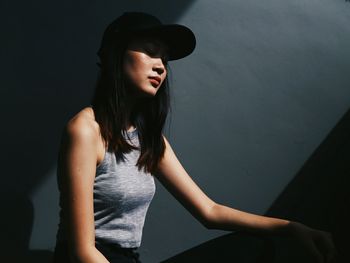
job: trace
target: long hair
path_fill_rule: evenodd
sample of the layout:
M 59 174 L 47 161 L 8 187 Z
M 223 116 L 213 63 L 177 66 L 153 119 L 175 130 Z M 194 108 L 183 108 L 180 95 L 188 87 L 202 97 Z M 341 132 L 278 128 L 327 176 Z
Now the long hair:
M 113 150 L 116 154 L 117 160 L 124 160 L 124 154 L 138 148 L 128 143 L 123 136 L 122 133 L 126 131 L 127 119 L 127 107 L 126 102 L 127 88 L 122 70 L 124 54 L 128 43 L 124 42 L 109 46 L 99 51 L 100 61 L 99 65 L 100 69 L 93 98 L 91 104 L 95 114 L 95 118 L 100 127 L 101 135 L 107 145 L 109 151 Z M 162 134 L 163 129 L 170 107 L 170 101 L 168 76 L 164 81 L 154 97 L 143 100 L 136 106 L 137 110 L 131 113 L 131 120 L 136 127 L 140 144 L 140 156 L 136 164 L 139 170 L 143 170 L 152 174 L 156 172 L 158 164 L 164 154 L 165 146 L 164 140 Z

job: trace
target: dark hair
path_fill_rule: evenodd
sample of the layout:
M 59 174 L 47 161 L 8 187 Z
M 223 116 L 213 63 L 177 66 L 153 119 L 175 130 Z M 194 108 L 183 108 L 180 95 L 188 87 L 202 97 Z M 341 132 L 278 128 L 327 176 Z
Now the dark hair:
M 100 61 L 99 65 L 100 69 L 93 98 L 91 104 L 95 114 L 95 118 L 100 127 L 101 136 L 108 146 L 108 150 L 112 150 L 116 153 L 117 160 L 124 160 L 124 154 L 138 147 L 128 144 L 121 132 L 126 131 L 127 120 L 126 101 L 127 89 L 122 70 L 124 54 L 128 44 L 125 40 L 124 43 L 113 43 L 99 51 Z M 136 127 L 138 133 L 140 145 L 140 156 L 137 162 L 138 170 L 142 168 L 147 172 L 153 174 L 156 172 L 159 161 L 164 156 L 165 145 L 162 133 L 163 129 L 170 107 L 170 102 L 168 76 L 166 78 L 154 97 L 142 100 L 137 106 L 137 110 L 131 113 L 131 121 Z

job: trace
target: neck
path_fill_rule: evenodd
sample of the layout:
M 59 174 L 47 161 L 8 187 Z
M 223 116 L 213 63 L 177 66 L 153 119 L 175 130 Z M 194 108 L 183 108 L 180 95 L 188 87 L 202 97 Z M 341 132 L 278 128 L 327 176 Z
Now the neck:
M 126 104 L 126 121 L 127 119 L 126 125 L 126 129 L 127 131 L 136 129 L 135 128 L 135 123 L 134 125 L 135 117 L 136 116 L 137 116 L 139 109 L 140 111 L 139 106 L 141 103 L 141 99 L 137 98 L 137 97 L 130 94 L 125 98 Z
M 142 105 L 146 103 L 149 99 L 150 98 L 139 96 L 136 92 L 132 91 L 134 90 L 131 86 L 125 88 L 127 88 L 127 94 L 125 98 L 126 110 L 126 121 L 127 119 L 126 127 L 127 131 L 132 130 L 135 128 L 135 118 L 139 113 L 142 109 L 143 107 Z

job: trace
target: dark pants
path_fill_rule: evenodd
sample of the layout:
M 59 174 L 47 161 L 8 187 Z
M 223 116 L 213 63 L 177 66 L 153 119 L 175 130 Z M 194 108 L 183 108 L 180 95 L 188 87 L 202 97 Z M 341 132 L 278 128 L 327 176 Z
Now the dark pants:
M 110 263 L 142 263 L 139 259 L 139 254 L 136 252 L 137 248 L 122 248 L 115 245 L 109 244 L 96 244 L 96 248 L 103 254 Z M 66 243 L 61 242 L 56 244 L 54 255 L 54 263 L 71 263 L 68 252 L 68 247 Z

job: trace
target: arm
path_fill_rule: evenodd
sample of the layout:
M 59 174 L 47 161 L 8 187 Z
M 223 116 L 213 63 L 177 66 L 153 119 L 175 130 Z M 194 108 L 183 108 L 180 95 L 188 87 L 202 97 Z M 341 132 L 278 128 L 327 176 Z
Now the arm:
M 93 187 L 97 158 L 97 133 L 91 121 L 80 118 L 69 121 L 64 131 L 59 160 L 61 190 L 63 197 L 65 207 L 67 210 L 66 226 L 67 225 L 70 255 L 73 262 L 96 263 L 108 263 L 106 259 L 95 247 L 94 223 L 93 204 Z
M 164 138 L 166 148 L 164 155 L 159 164 L 156 176 L 159 180 L 174 196 L 180 202 L 206 227 L 210 229 L 233 230 L 242 230 L 255 233 L 284 235 L 285 234 L 297 237 L 299 241 L 303 242 L 304 246 L 308 248 L 318 260 L 322 257 L 320 251 L 323 250 L 323 254 L 327 253 L 330 258 L 334 252 L 334 246 L 331 241 L 330 237 L 323 232 L 309 228 L 299 223 L 293 222 L 287 220 L 257 215 L 245 212 L 219 204 L 210 199 L 193 181 L 182 166 L 165 137 Z
M 169 191 L 180 202 L 207 228 L 212 229 L 217 229 L 233 231 L 234 230 L 242 230 L 262 232 L 275 232 L 282 231 L 287 227 L 290 222 L 286 220 L 265 217 L 244 212 L 225 206 L 218 204 L 208 197 L 195 183 L 187 173 L 179 161 L 166 138 L 164 137 L 166 147 L 164 155 L 159 164 L 156 176 L 159 180 Z

